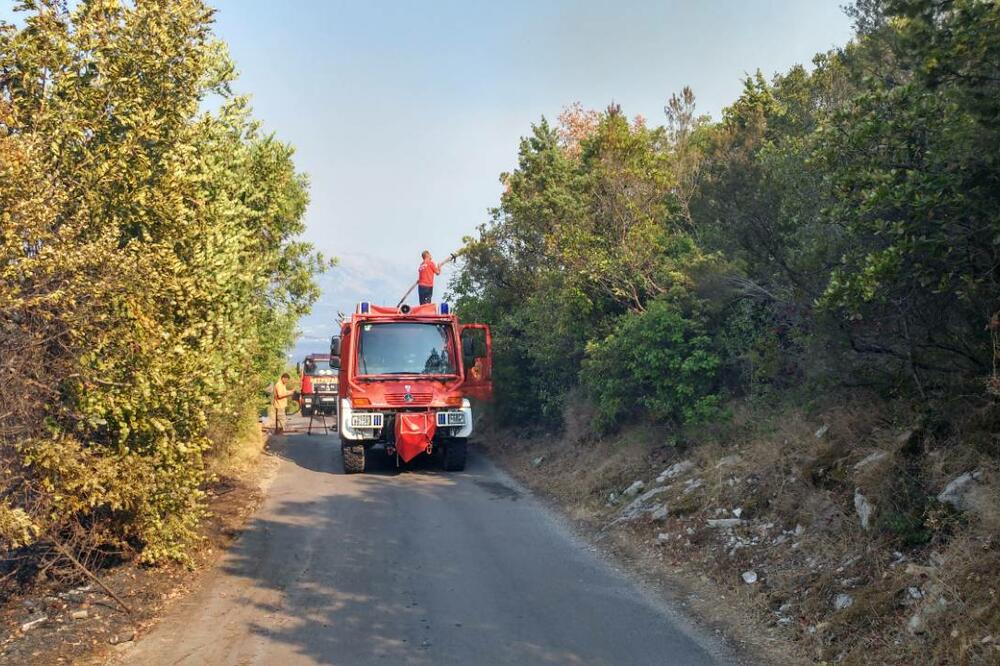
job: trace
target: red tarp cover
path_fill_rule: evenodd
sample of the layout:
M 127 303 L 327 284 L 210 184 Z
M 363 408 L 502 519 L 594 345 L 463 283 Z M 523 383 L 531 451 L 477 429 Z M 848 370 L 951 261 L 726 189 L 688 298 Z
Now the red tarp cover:
M 436 429 L 436 414 L 431 411 L 426 412 L 402 412 L 397 414 L 395 421 L 395 435 L 397 452 L 404 462 L 408 462 L 418 455 L 424 452 L 431 443 Z

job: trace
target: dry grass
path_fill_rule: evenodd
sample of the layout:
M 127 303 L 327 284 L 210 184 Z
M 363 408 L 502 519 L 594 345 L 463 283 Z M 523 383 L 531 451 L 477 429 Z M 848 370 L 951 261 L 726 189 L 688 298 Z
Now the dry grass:
M 952 419 L 949 426 L 917 417 L 906 405 L 881 403 L 868 396 L 857 396 L 809 412 L 788 407 L 737 404 L 730 421 L 686 432 L 671 432 L 647 425 L 635 427 L 611 438 L 595 438 L 585 426 L 586 407 L 577 405 L 567 415 L 566 434 L 561 438 L 492 432 L 493 452 L 521 478 L 555 498 L 573 516 L 600 530 L 617 516 L 624 503 L 607 501 L 638 478 L 652 488 L 656 475 L 675 461 L 692 460 L 697 468 L 667 483 L 669 490 L 657 498 L 669 506 L 668 520 L 653 525 L 648 518 L 611 528 L 659 558 L 664 577 L 680 568 L 714 582 L 719 596 L 739 599 L 749 618 L 816 662 L 863 664 L 1000 664 L 1000 421 L 995 406 Z M 959 474 L 976 469 L 982 474 L 963 513 L 935 500 L 942 488 Z M 874 508 L 868 531 L 862 528 L 855 507 L 855 494 L 862 494 Z M 736 509 L 745 523 L 731 530 L 709 527 L 707 520 L 733 516 Z M 754 570 L 760 581 L 751 587 L 740 582 L 740 572 Z M 838 595 L 850 595 L 851 605 L 838 609 L 833 606 Z M 657 533 L 671 535 L 667 543 L 655 544 Z
M 213 427 L 210 436 L 215 443 L 206 457 L 206 463 L 208 470 L 212 476 L 254 486 L 257 480 L 260 456 L 264 448 L 265 440 L 256 410 L 246 409 L 244 414 L 234 416 L 231 422 Z

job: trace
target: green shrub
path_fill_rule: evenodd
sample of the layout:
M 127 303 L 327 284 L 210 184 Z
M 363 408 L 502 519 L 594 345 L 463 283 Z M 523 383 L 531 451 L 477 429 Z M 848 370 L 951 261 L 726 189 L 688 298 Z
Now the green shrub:
M 717 392 L 717 376 L 721 359 L 713 352 L 711 340 L 705 332 L 703 323 L 695 317 L 685 315 L 677 305 L 663 300 L 654 300 L 643 313 L 629 313 L 619 320 L 612 334 L 589 345 L 581 373 L 582 382 L 595 401 L 597 426 L 606 429 L 629 417 L 645 412 L 654 418 L 686 423 L 704 420 L 718 413 L 720 398 Z

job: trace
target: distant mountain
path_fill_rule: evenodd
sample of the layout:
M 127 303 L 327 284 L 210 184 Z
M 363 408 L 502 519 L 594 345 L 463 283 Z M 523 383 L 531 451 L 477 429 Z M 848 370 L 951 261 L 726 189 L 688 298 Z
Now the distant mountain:
M 354 311 L 358 302 L 365 301 L 381 304 L 395 305 L 416 278 L 419 259 L 407 265 L 364 254 L 338 255 L 338 265 L 319 277 L 318 282 L 322 292 L 311 313 L 299 321 L 300 335 L 290 355 L 292 360 L 298 360 L 308 353 L 323 353 L 328 351 L 330 338 L 338 328 L 338 312 L 349 316 Z M 436 296 L 440 296 L 448 282 L 450 265 L 436 281 Z M 407 301 L 412 304 L 418 302 L 415 289 Z

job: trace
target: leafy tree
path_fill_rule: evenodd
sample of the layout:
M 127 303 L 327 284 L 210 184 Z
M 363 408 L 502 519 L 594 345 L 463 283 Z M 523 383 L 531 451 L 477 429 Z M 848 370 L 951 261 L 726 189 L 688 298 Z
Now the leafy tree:
M 685 299 L 690 293 L 695 272 L 708 269 L 712 262 L 685 231 L 685 219 L 672 166 L 680 161 L 665 128 L 649 129 L 639 118 L 630 123 L 616 106 L 599 114 L 572 107 L 562 116 L 562 125 L 554 129 L 543 120 L 521 144 L 518 169 L 502 177 L 506 190 L 490 224 L 481 227 L 479 238 L 471 240 L 462 272 L 452 285 L 467 316 L 479 316 L 494 324 L 498 341 L 496 369 L 501 417 L 513 421 L 558 415 L 566 392 L 579 382 L 580 369 L 589 346 L 607 337 L 616 327 L 618 318 L 630 312 L 640 316 L 654 299 Z
M 833 201 L 826 212 L 828 219 L 847 233 L 851 241 L 833 272 L 822 304 L 850 319 L 851 342 L 858 351 L 894 363 L 924 394 L 950 377 L 982 376 L 989 370 L 992 353 L 987 323 L 1000 308 L 1000 157 L 1000 59 L 1000 9 L 995 2 L 902 0 L 863 4 L 855 9 L 869 61 L 875 61 L 879 75 L 866 78 L 863 89 L 820 130 L 819 155 L 833 185 Z
M 1000 305 L 999 145 L 1000 13 L 997 3 L 980 0 L 860 0 L 851 9 L 859 34 L 843 48 L 815 56 L 811 70 L 798 66 L 767 80 L 760 72 L 746 79 L 743 92 L 714 124 L 696 115 L 693 93 L 687 89 L 667 100 L 663 128 L 627 120 L 615 105 L 600 113 L 571 105 L 553 130 L 544 120 L 522 144 L 518 169 L 504 177 L 506 190 L 490 223 L 482 227 L 455 286 L 463 305 L 498 326 L 501 412 L 523 419 L 554 414 L 566 389 L 581 378 L 596 402 L 603 425 L 639 414 L 682 422 L 722 396 L 788 388 L 804 381 L 867 386 L 930 398 L 970 381 L 996 392 L 996 323 Z M 705 383 L 694 384 L 674 373 L 679 362 L 705 353 Z M 672 373 L 648 373 L 653 367 L 672 367 Z
M 141 552 L 144 559 L 183 558 L 202 512 L 202 486 L 211 424 L 246 417 L 250 399 L 279 366 L 297 320 L 317 295 L 312 277 L 324 261 L 298 240 L 307 199 L 306 182 L 294 169 L 291 148 L 260 132 L 244 100 L 229 93 L 234 67 L 210 31 L 212 12 L 198 0 L 159 0 L 134 4 L 111 0 L 88 0 L 69 9 L 56 0 L 22 1 L 25 27 L 0 26 L 0 280 L 11 287 L 0 293 L 0 345 L 3 349 L 2 401 L 13 409 L 0 417 L 1 473 L 5 490 L 0 508 L 0 535 L 10 547 L 71 540 L 83 549 L 99 546 Z M 218 112 L 200 111 L 208 95 L 222 96 Z

